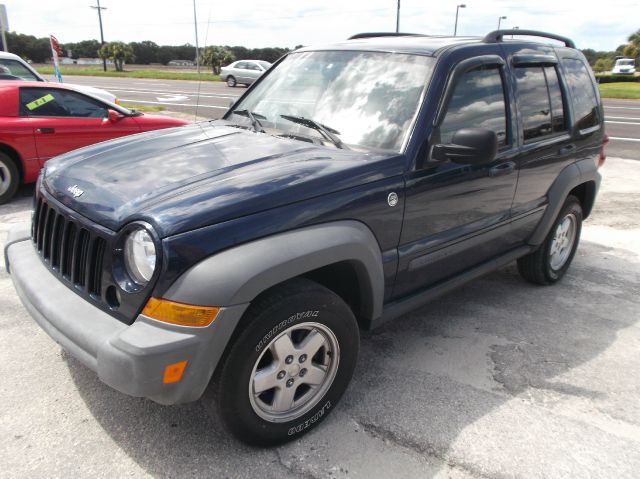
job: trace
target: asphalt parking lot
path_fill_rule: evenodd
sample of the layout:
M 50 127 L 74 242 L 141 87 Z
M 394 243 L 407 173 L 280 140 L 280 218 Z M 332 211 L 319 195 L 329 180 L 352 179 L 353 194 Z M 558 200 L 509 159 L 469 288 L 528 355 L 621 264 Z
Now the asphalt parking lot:
M 363 334 L 361 354 L 353 382 L 341 403 L 319 429 L 289 445 L 271 449 L 252 449 L 219 432 L 207 417 L 202 402 L 166 408 L 144 399 L 127 397 L 101 384 L 94 374 L 61 349 L 33 322 L 17 298 L 2 259 L 0 265 L 0 424 L 2 477 L 200 477 L 413 478 L 417 477 L 490 478 L 514 477 L 535 478 L 564 477 L 637 478 L 640 470 L 640 282 L 640 162 L 610 157 L 603 170 L 604 180 L 597 207 L 584 226 L 581 247 L 567 276 L 555 287 L 539 287 L 524 282 L 511 264 L 373 332 Z M 32 188 L 24 187 L 15 201 L 0 207 L 0 248 L 12 224 L 29 219 Z

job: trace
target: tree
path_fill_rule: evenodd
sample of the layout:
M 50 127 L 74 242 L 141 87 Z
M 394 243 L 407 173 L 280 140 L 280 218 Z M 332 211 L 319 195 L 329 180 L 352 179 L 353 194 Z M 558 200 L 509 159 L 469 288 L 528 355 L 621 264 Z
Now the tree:
M 123 67 L 125 61 L 130 63 L 135 60 L 135 56 L 132 47 L 122 42 L 110 42 L 101 47 L 98 53 L 101 59 L 108 59 L 113 61 L 116 71 L 124 72 Z
M 158 54 L 159 46 L 155 42 L 149 41 L 144 41 L 140 42 L 132 42 L 128 44 L 132 49 L 137 63 L 142 64 L 147 64 L 154 63 L 158 61 L 157 54 Z
M 612 59 L 606 58 L 599 58 L 595 63 L 593 67 L 594 71 L 599 73 L 604 72 L 610 71 L 612 69 L 613 63 Z
M 14 32 L 6 32 L 7 44 L 9 51 L 20 56 L 26 60 L 30 60 L 36 63 L 43 63 L 52 56 L 49 40 L 48 38 L 37 38 L 34 36 L 21 34 Z
M 227 48 L 219 46 L 210 46 L 203 49 L 200 54 L 200 62 L 202 65 L 211 66 L 214 74 L 220 74 L 220 69 L 223 65 L 227 65 L 235 60 L 233 53 Z
M 101 47 L 100 43 L 96 40 L 85 40 L 80 42 L 74 43 L 66 43 L 62 45 L 63 49 L 64 49 L 66 54 L 72 58 L 77 59 L 81 57 L 92 58 L 96 58 L 98 55 L 98 51 Z
M 637 58 L 640 54 L 640 29 L 628 37 L 629 44 L 624 47 L 623 53 L 626 57 L 633 58 Z

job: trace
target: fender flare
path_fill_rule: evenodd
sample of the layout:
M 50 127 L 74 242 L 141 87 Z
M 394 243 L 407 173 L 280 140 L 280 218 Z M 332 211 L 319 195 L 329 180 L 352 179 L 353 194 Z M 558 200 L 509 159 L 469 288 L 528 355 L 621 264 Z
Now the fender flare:
M 535 246 L 539 246 L 547 236 L 567 197 L 574 188 L 582 184 L 590 182 L 596 183 L 593 192 L 593 198 L 588 200 L 588 204 L 592 205 L 600 183 L 601 177 L 593 160 L 589 158 L 570 164 L 562 170 L 550 188 L 547 194 L 548 205 L 540 222 L 528 240 L 528 244 Z
M 369 320 L 381 317 L 384 297 L 384 276 L 381 250 L 375 237 L 368 227 L 357 221 L 346 220 L 311 226 L 277 234 L 253 241 L 225 250 L 199 262 L 184 273 L 175 281 L 163 296 L 167 300 L 197 305 L 211 305 L 223 307 L 249 303 L 262 292 L 284 281 L 325 266 L 346 261 L 352 264 L 358 278 L 362 309 L 357 313 Z

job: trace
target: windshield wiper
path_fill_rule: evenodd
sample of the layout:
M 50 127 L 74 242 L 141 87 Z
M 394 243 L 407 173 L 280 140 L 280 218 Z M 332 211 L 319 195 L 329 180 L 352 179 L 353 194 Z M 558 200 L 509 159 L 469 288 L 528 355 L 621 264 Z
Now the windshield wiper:
M 258 118 L 265 120 L 266 118 L 265 116 L 256 112 L 252 112 L 249 110 L 246 109 L 242 110 L 235 110 L 231 112 L 238 115 L 247 117 L 250 119 L 252 126 L 255 132 L 260 132 L 264 133 L 265 131 L 261 123 Z
M 311 119 L 300 116 L 292 116 L 283 114 L 279 116 L 292 122 L 302 125 L 320 132 L 322 136 L 334 143 L 337 148 L 344 149 L 348 149 L 336 135 L 340 135 L 340 132 L 332 128 L 315 121 Z

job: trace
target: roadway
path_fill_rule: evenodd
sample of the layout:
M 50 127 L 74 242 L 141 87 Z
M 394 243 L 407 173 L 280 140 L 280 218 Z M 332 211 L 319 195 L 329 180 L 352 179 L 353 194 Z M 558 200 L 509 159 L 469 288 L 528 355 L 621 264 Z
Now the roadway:
M 245 91 L 245 87 L 228 87 L 224 82 L 141 79 L 105 77 L 77 77 L 66 77 L 69 82 L 101 88 L 108 90 L 126 102 L 132 102 L 140 104 L 161 106 L 169 111 L 192 115 L 200 117 L 216 119 L 221 117 L 228 108 L 231 100 L 237 98 Z M 640 160 L 640 100 L 620 100 L 606 99 L 604 103 L 605 107 L 606 130 L 611 140 L 607 149 L 607 155 L 611 157 L 626 158 Z

